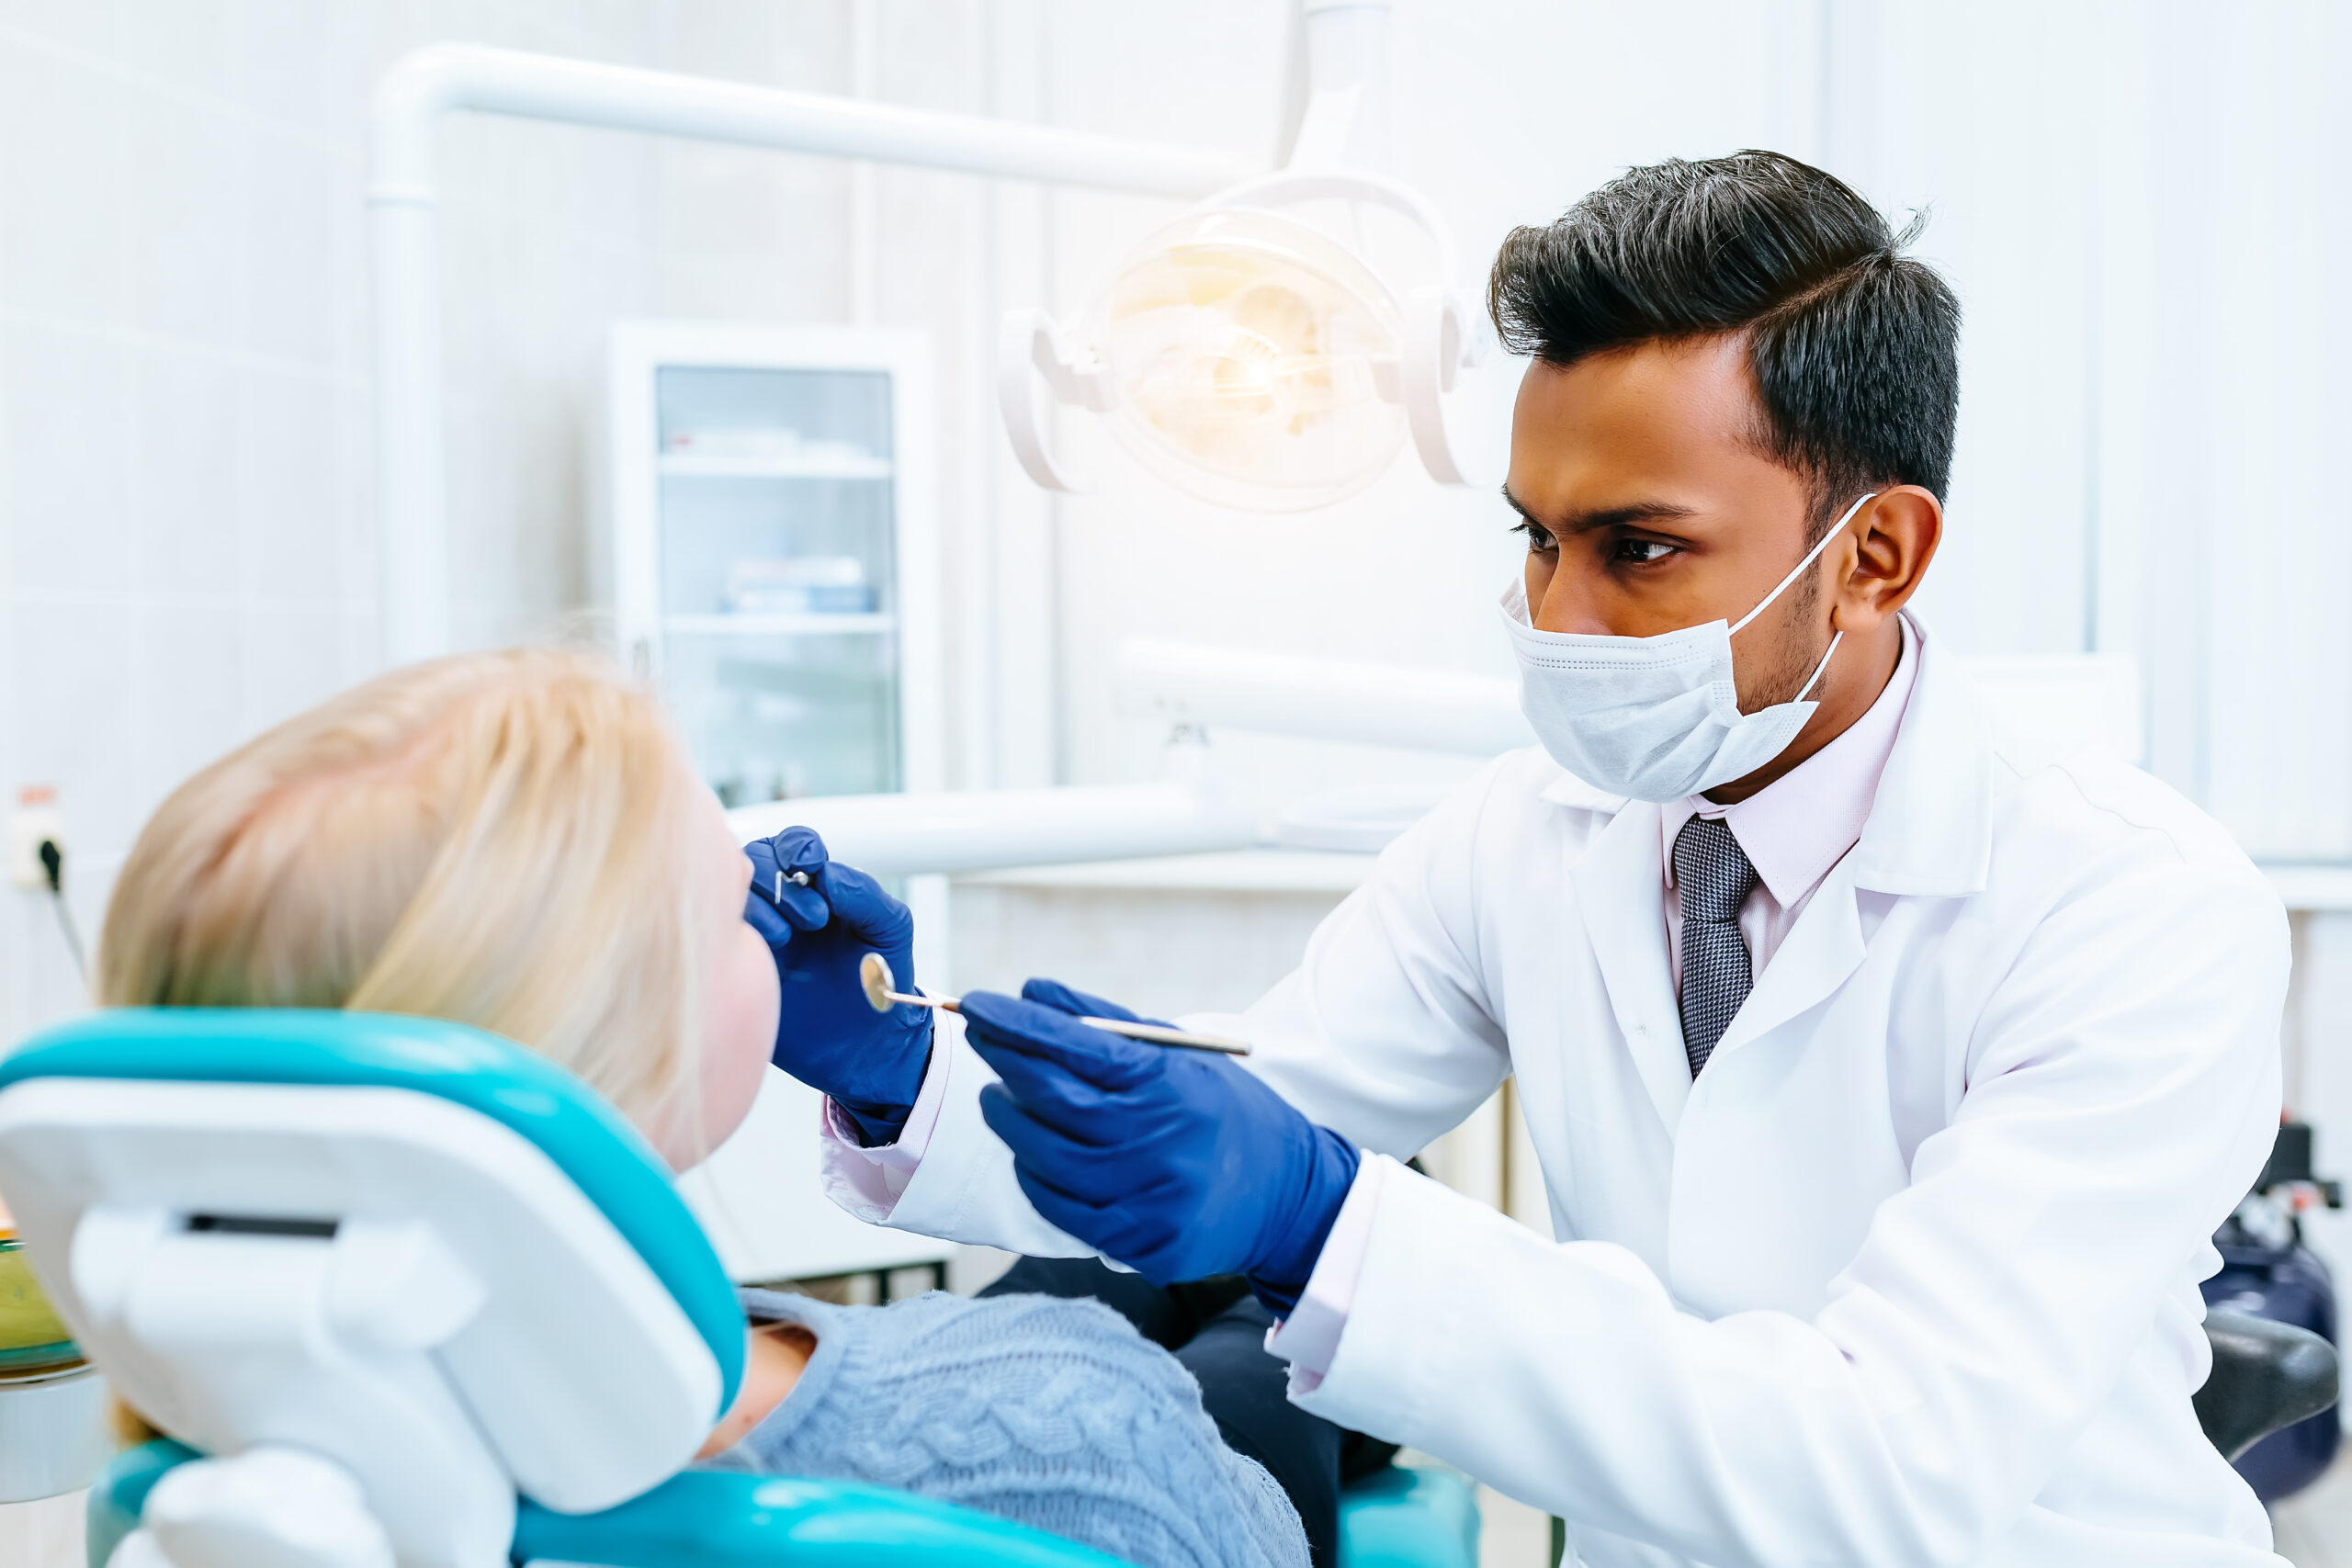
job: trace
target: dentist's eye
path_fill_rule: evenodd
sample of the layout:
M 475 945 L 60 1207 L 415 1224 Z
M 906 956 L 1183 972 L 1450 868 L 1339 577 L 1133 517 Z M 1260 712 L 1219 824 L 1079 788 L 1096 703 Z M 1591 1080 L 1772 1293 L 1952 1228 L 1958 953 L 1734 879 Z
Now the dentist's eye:
M 1549 553 L 1557 550 L 1557 540 L 1551 532 L 1531 519 L 1524 518 L 1512 525 L 1510 531 L 1523 535 L 1532 552 Z
M 1634 538 L 1618 541 L 1613 549 L 1616 560 L 1631 564 L 1651 564 L 1677 552 L 1677 547 L 1655 540 Z

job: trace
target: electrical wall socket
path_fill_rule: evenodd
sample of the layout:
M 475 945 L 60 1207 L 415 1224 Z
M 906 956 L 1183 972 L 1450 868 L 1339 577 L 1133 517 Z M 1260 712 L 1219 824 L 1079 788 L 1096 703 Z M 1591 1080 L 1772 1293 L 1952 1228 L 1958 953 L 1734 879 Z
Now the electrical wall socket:
M 65 848 L 62 817 L 54 804 L 20 804 L 11 815 L 8 827 L 7 858 L 9 879 L 16 887 L 46 892 L 50 883 L 38 852 L 43 840 L 54 841 L 62 852 Z

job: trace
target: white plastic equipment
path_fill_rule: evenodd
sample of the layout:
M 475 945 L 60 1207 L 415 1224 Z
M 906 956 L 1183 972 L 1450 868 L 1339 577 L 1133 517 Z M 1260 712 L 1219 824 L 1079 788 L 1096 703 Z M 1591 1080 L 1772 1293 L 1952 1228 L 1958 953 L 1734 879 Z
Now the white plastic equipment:
M 88 1487 L 115 1450 L 107 1381 L 94 1366 L 79 1365 L 64 1370 L 0 1381 L 0 1504 L 13 1504 L 58 1496 Z
M 1385 171 L 1387 0 L 1304 0 L 1310 98 L 1286 167 L 1227 187 L 1131 250 L 1072 328 L 1035 309 L 1007 311 L 999 333 L 998 392 L 1008 436 L 1024 470 L 1040 487 L 1070 493 L 1091 485 L 1048 447 L 1046 399 L 1105 416 L 1115 439 L 1157 477 L 1194 496 L 1243 510 L 1283 513 L 1331 504 L 1362 491 L 1385 470 L 1408 433 L 1430 477 L 1450 487 L 1493 481 L 1464 456 L 1447 417 L 1458 374 L 1485 357 L 1485 324 L 1456 292 L 1456 257 L 1449 230 L 1430 202 Z M 1431 258 L 1418 281 L 1402 286 L 1354 248 L 1287 211 L 1321 200 L 1375 206 L 1399 214 L 1419 231 Z
M 543 1152 L 513 1130 L 451 1102 L 403 1089 L 65 1079 L 30 1079 L 0 1093 L 0 1175 L 54 1304 L 126 1401 L 214 1458 L 181 1466 L 151 1497 L 146 1525 L 117 1549 L 114 1568 L 506 1568 L 519 1490 L 560 1513 L 607 1508 L 673 1474 L 709 1435 L 722 1379 L 710 1349 L 638 1253 Z

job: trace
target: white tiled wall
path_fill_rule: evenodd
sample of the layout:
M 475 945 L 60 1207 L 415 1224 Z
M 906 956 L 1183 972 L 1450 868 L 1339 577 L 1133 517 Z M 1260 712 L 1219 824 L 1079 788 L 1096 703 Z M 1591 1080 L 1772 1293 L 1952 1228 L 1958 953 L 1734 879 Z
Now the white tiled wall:
M 376 621 L 364 208 L 366 93 L 383 66 L 416 43 L 455 39 L 830 92 L 852 91 L 852 22 L 865 7 L 877 96 L 974 109 L 975 4 L 940 0 L 0 0 L 0 810 L 27 784 L 55 785 L 67 820 L 73 907 L 92 941 L 112 876 L 145 814 L 171 785 L 236 741 L 374 668 Z M 848 165 L 458 116 L 444 129 L 444 289 L 456 625 L 468 645 L 547 635 L 599 601 L 585 525 L 605 324 L 622 313 L 843 321 L 851 309 Z M 0 888 L 0 1038 L 73 1006 L 79 986 L 44 901 Z M 947 257 L 968 256 L 979 187 L 937 176 L 891 174 L 877 183 L 879 236 L 918 221 Z M 938 327 L 946 374 L 970 374 L 976 301 L 888 271 L 868 289 L 880 318 Z

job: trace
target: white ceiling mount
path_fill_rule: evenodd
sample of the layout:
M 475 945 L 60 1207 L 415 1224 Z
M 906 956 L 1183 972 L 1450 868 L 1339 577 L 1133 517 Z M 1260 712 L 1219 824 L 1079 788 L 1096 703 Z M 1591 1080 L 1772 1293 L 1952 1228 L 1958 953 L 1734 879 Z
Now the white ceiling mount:
M 1289 168 L 1343 167 L 1387 172 L 1393 165 L 1393 145 L 1389 131 L 1389 0 L 1300 0 L 1303 24 L 1306 103 L 1284 165 Z

